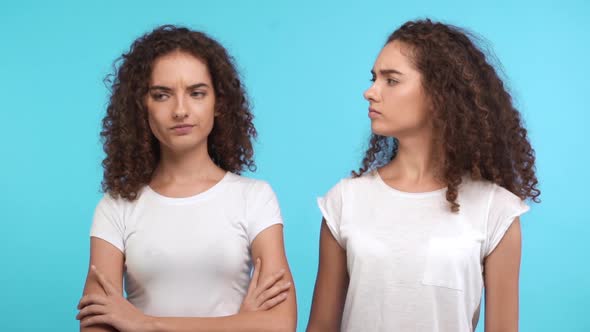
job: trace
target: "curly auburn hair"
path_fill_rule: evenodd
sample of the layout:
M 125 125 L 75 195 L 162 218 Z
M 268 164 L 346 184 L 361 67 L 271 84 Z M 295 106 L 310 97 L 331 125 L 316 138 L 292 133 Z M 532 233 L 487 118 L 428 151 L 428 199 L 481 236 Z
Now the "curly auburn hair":
M 459 28 L 425 19 L 407 22 L 389 36 L 385 45 L 396 40 L 408 47 L 411 60 L 422 76 L 422 85 L 433 106 L 434 143 L 441 144 L 443 159 L 441 166 L 441 179 L 447 186 L 446 198 L 453 212 L 459 212 L 458 189 L 464 175 L 469 174 L 473 180 L 487 180 L 505 188 L 522 199 L 530 198 L 535 202 L 539 202 L 540 191 L 537 187 L 538 181 L 535 174 L 535 153 L 529 142 L 518 111 L 513 105 L 511 96 L 493 66 L 486 60 L 486 56 L 472 41 L 477 39 L 471 34 Z M 373 134 L 359 170 L 351 174 L 357 177 L 394 159 L 397 153 L 398 141 L 394 138 Z
M 114 196 L 134 200 L 142 186 L 148 184 L 160 159 L 160 148 L 159 143 L 149 127 L 145 97 L 149 90 L 149 83 L 154 63 L 157 58 L 175 51 L 187 52 L 205 62 L 210 72 L 216 97 L 214 126 L 208 137 L 208 152 L 214 163 L 224 170 L 239 174 L 246 169 L 254 171 L 256 167 L 253 158 L 252 140 L 257 136 L 245 90 L 240 80 L 232 58 L 223 46 L 204 33 L 170 25 L 163 25 L 133 41 L 129 51 L 114 62 L 114 73 L 107 76 L 105 83 L 110 86 L 111 93 L 105 117 L 102 122 L 101 138 L 106 156 L 102 163 L 104 170 L 102 190 Z

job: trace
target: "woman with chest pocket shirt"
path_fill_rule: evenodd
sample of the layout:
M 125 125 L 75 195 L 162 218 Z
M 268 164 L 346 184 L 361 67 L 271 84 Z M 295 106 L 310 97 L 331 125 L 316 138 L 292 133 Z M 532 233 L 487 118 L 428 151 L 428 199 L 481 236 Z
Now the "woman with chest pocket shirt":
M 485 290 L 485 331 L 518 331 L 518 290 L 521 249 L 520 215 L 527 211 L 526 199 L 538 200 L 539 193 L 534 167 L 534 154 L 520 117 L 500 77 L 470 36 L 459 28 L 426 20 L 406 22 L 389 37 L 371 69 L 373 83 L 363 96 L 369 103 L 372 136 L 360 170 L 337 184 L 323 197 L 318 200 L 323 217 L 320 235 L 320 260 L 309 324 L 306 331 L 435 331 L 446 332 L 473 331 L 477 326 L 482 298 Z

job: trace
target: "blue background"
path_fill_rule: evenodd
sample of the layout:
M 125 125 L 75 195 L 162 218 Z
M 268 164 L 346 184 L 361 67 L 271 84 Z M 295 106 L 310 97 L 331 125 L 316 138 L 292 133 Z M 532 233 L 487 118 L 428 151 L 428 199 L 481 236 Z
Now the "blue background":
M 0 134 L 0 260 L 0 331 L 77 331 L 75 305 L 80 297 L 88 265 L 89 229 L 94 208 L 100 197 L 101 163 L 103 156 L 98 134 L 107 99 L 107 90 L 101 81 L 111 70 L 112 61 L 126 51 L 133 40 L 159 24 L 175 23 L 206 31 L 223 43 L 236 58 L 254 106 L 259 137 L 255 152 L 259 171 L 252 176 L 270 181 L 278 195 L 286 222 L 286 245 L 297 288 L 300 332 L 307 324 L 317 265 L 320 215 L 314 201 L 360 162 L 370 132 L 363 92 L 369 85 L 369 71 L 388 34 L 405 21 L 426 16 L 471 29 L 486 38 L 500 60 L 515 101 L 522 112 L 538 157 L 537 164 L 543 202 L 523 217 L 523 258 L 521 278 L 521 331 L 590 331 L 590 274 L 589 255 L 590 219 L 587 209 L 589 150 L 589 102 L 590 4 L 584 1 L 528 1 L 345 1 L 329 2 L 307 1 L 235 1 L 133 2 L 99 1 L 83 4 L 76 1 L 48 2 L 3 2 L 0 6 L 0 107 L 2 123 Z

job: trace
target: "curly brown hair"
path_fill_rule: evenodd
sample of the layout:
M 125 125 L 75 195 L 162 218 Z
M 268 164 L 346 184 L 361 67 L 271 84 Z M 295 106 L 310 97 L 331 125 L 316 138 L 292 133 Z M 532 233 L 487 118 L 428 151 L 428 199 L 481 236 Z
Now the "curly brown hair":
M 101 137 L 106 156 L 102 163 L 104 170 L 102 190 L 114 196 L 134 200 L 142 186 L 148 184 L 160 159 L 160 150 L 159 143 L 149 128 L 145 97 L 149 90 L 149 83 L 154 63 L 157 58 L 175 51 L 187 52 L 205 62 L 210 72 L 216 97 L 215 108 L 216 115 L 213 128 L 208 137 L 208 151 L 214 163 L 224 170 L 239 174 L 246 169 L 254 171 L 256 167 L 254 162 L 252 141 L 257 135 L 245 90 L 241 82 L 233 60 L 224 47 L 204 33 L 172 25 L 163 25 L 135 40 L 128 51 L 114 62 L 114 73 L 107 76 L 105 83 L 110 86 L 111 95 L 102 125 Z
M 522 199 L 530 198 L 535 202 L 539 202 L 538 181 L 535 174 L 535 153 L 529 141 L 518 110 L 513 105 L 511 96 L 493 66 L 487 61 L 486 56 L 474 42 L 479 38 L 460 28 L 427 19 L 407 22 L 389 36 L 385 45 L 396 40 L 408 47 L 411 60 L 422 76 L 422 85 L 433 106 L 434 143 L 441 144 L 443 159 L 441 166 L 441 179 L 447 186 L 446 198 L 453 212 L 459 212 L 458 189 L 464 175 L 469 174 L 473 180 L 487 180 L 505 188 Z M 384 165 L 395 158 L 399 141 L 393 138 L 373 134 L 359 170 L 351 174 L 357 177 L 368 171 Z

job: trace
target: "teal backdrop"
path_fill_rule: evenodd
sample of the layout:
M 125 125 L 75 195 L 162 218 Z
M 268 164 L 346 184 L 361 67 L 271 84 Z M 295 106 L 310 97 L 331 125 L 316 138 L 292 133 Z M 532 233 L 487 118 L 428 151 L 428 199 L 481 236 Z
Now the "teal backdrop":
M 268 1 L 106 1 L 3 1 L 0 5 L 0 157 L 0 296 L 0 331 L 76 331 L 75 306 L 81 294 L 88 264 L 90 223 L 100 192 L 102 150 L 99 140 L 100 121 L 104 115 L 108 92 L 102 80 L 112 69 L 112 61 L 126 51 L 135 38 L 161 24 L 174 23 L 205 31 L 225 45 L 237 61 L 254 108 L 259 139 L 256 145 L 257 173 L 248 175 L 269 181 L 279 197 L 285 220 L 286 247 L 297 289 L 299 331 L 306 329 L 318 261 L 318 239 L 321 216 L 314 200 L 359 164 L 370 132 L 366 104 L 361 95 L 369 85 L 371 65 L 389 33 L 408 20 L 427 17 L 467 28 L 484 37 L 501 65 L 507 83 L 524 118 L 536 153 L 542 201 L 522 218 L 523 246 L 520 299 L 520 331 L 590 331 L 590 270 L 589 257 L 590 219 L 588 210 L 589 154 L 590 2 L 584 1 Z M 484 331 L 482 318 L 478 331 Z

